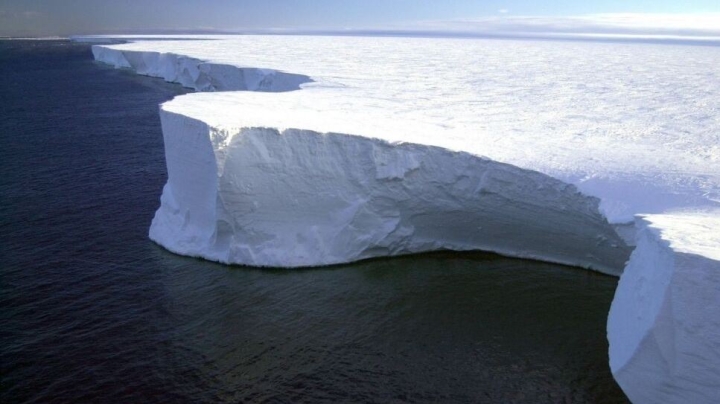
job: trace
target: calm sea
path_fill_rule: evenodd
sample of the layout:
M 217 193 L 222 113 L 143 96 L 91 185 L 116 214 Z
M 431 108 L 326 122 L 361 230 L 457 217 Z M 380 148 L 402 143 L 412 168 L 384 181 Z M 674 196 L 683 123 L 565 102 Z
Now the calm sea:
M 608 403 L 627 402 L 608 371 L 605 321 L 617 280 L 581 270 L 478 253 L 463 254 L 443 253 L 372 261 L 323 269 L 271 270 L 224 266 L 174 255 L 153 244 L 146 235 L 166 177 L 157 104 L 185 92 L 180 87 L 94 63 L 88 46 L 61 41 L 0 41 L 0 402 L 192 403 L 243 402 L 292 403 L 300 402 L 415 403 Z

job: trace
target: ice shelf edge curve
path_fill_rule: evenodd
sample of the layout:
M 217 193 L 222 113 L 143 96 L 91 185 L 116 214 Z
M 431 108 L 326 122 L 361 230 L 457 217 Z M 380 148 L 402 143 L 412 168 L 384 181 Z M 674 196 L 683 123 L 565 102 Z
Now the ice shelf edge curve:
M 393 144 L 382 140 L 342 134 L 326 134 L 300 129 L 253 128 L 221 129 L 169 110 L 163 105 L 161 112 L 169 176 L 160 207 L 151 226 L 150 237 L 172 251 L 222 262 L 258 266 L 295 267 L 340 264 L 368 258 L 440 250 L 484 250 L 510 256 L 584 267 L 615 275 L 619 274 L 630 251 L 598 211 L 598 199 L 581 195 L 575 187 L 545 175 L 465 153 L 416 144 Z
M 117 68 L 125 68 L 133 70 L 137 74 L 161 78 L 168 82 L 177 83 L 197 91 L 261 91 L 276 92 L 291 91 L 299 89 L 301 84 L 313 82 L 308 76 L 283 72 L 275 70 L 236 66 L 206 62 L 198 59 L 171 53 L 127 51 L 122 51 L 103 45 L 92 45 L 91 49 L 95 60 L 111 65 Z
M 416 144 L 392 144 L 382 140 L 344 134 L 323 134 L 299 128 L 240 128 L 230 129 L 212 127 L 192 117 L 168 111 L 169 102 L 160 107 L 169 177 L 151 228 L 149 237 L 171 251 L 225 263 L 259 266 L 293 267 L 333 265 L 372 257 L 398 255 L 444 249 L 492 251 L 504 255 L 583 267 L 619 276 L 630 250 L 598 211 L 598 199 L 580 194 L 574 186 L 539 173 L 465 153 Z M 237 67 L 210 64 L 170 54 L 118 50 L 95 44 L 92 51 L 97 60 L 200 90 L 259 88 L 242 84 L 237 77 L 228 84 L 207 87 L 207 83 L 229 83 L 213 78 L 213 72 L 227 72 Z M 286 217 L 281 225 L 277 220 L 284 212 L 291 212 L 296 217 Z M 264 87 L 272 91 L 292 89 L 283 85 Z
M 649 326 L 653 331 L 647 334 L 640 330 L 630 337 L 616 333 L 618 327 L 609 324 L 608 335 L 611 344 L 610 357 L 614 377 L 635 403 L 654 402 L 653 391 L 658 383 L 662 383 L 664 393 L 670 394 L 662 399 L 672 398 L 678 402 L 684 402 L 683 397 L 692 397 L 699 402 L 715 402 L 715 398 L 720 396 L 720 386 L 712 381 L 703 386 L 694 385 L 681 377 L 676 377 L 678 369 L 701 369 L 709 371 L 713 375 L 720 374 L 720 359 L 718 355 L 720 336 L 720 328 L 716 322 L 710 322 L 710 326 L 705 328 L 706 332 L 692 334 L 691 338 L 683 340 L 685 351 L 667 361 L 661 357 L 671 351 L 653 351 L 652 343 L 648 345 L 646 335 L 650 335 L 652 340 L 662 341 L 672 341 L 674 333 L 682 334 L 684 320 L 680 317 L 667 316 L 668 310 L 663 309 L 665 324 L 661 327 Z M 636 268 L 628 273 L 644 273 L 641 277 L 633 275 L 623 276 L 613 304 L 613 312 L 610 317 L 610 323 L 621 321 L 617 319 L 626 310 L 631 311 L 637 308 L 646 312 L 653 312 L 653 299 L 644 299 L 633 303 L 627 301 L 627 291 L 645 287 L 653 294 L 662 297 L 654 300 L 662 301 L 666 290 L 661 286 L 649 288 L 647 278 L 663 279 L 662 271 L 653 271 L 651 267 L 653 262 L 673 262 L 664 259 L 679 252 L 680 261 L 690 264 L 670 266 L 671 270 L 664 272 L 675 274 L 663 280 L 671 286 L 677 282 L 689 285 L 680 278 L 685 277 L 684 272 L 692 272 L 696 275 L 701 274 L 700 279 L 706 280 L 706 284 L 698 285 L 701 294 L 712 308 L 720 307 L 717 274 L 717 263 L 720 259 L 716 257 L 720 243 L 710 226 L 697 241 L 690 237 L 683 237 L 691 247 L 704 246 L 692 254 L 696 260 L 684 260 L 688 248 L 677 248 L 673 235 L 693 227 L 694 222 L 708 220 L 712 224 L 720 218 L 720 211 L 706 212 L 699 211 L 686 213 L 675 220 L 665 220 L 673 215 L 654 215 L 653 228 L 663 237 L 658 245 L 675 246 L 671 248 L 646 248 L 656 241 L 650 241 L 654 236 L 649 237 L 644 225 L 638 224 L 641 231 L 638 236 L 638 244 L 645 246 L 632 256 L 626 268 Z M 161 113 L 169 123 L 174 120 L 186 120 L 187 127 L 195 127 L 196 135 L 193 139 L 203 142 L 209 140 L 209 146 L 204 153 L 206 159 L 201 162 L 201 166 L 210 169 L 206 174 L 215 172 L 215 178 L 205 185 L 218 188 L 208 194 L 216 196 L 205 201 L 211 208 L 198 210 L 217 217 L 217 212 L 222 212 L 217 206 L 218 201 L 225 203 L 224 199 L 219 197 L 217 189 L 231 185 L 233 181 L 223 184 L 221 179 L 225 174 L 226 155 L 235 147 L 228 147 L 238 139 L 254 137 L 258 145 L 262 145 L 265 140 L 258 142 L 264 135 L 271 139 L 282 139 L 294 136 L 297 131 L 303 136 L 312 137 L 334 137 L 338 134 L 330 135 L 316 132 L 293 129 L 240 127 L 236 128 L 213 127 L 191 117 L 175 114 L 171 110 L 172 102 L 163 105 Z M 173 190 L 169 180 L 163 192 L 163 204 L 170 208 L 163 212 L 161 207 L 155 220 L 176 221 L 168 226 L 190 227 L 192 219 L 187 210 L 184 215 L 175 198 L 177 191 Z M 691 321 L 698 323 L 713 318 L 712 313 L 708 313 L 700 306 L 696 307 L 699 301 L 686 294 L 684 300 L 676 298 L 676 303 L 684 304 L 686 313 L 701 313 Z M 201 238 L 192 238 L 198 235 L 207 240 L 228 240 L 222 235 L 228 233 L 226 227 L 216 232 L 197 234 L 189 233 L 189 239 L 193 244 Z M 400 164 L 400 171 L 414 176 L 418 168 L 406 169 L 415 166 L 409 159 Z M 542 257 L 519 254 L 516 247 L 513 251 L 505 252 L 505 255 L 543 259 Z M 245 205 L 246 211 L 251 212 L 262 204 L 253 201 L 252 205 Z M 637 369 L 652 370 L 651 374 L 641 377 L 643 373 L 638 373 Z M 376 171 L 384 172 L 383 164 L 376 165 Z M 109 61 L 117 67 L 132 67 L 128 62 L 125 66 Z M 270 150 L 262 146 L 255 152 L 260 153 Z M 265 237 L 261 232 L 254 232 L 251 236 Z M 187 255 L 193 255 L 182 251 L 181 245 L 176 252 Z M 656 317 L 651 315 L 648 323 L 652 324 Z M 238 147 L 246 152 L 252 148 Z M 253 220 L 251 216 L 242 215 L 246 219 Z M 168 243 L 167 248 L 173 250 L 173 246 Z M 207 254 L 207 250 L 194 255 Z M 191 80 L 189 87 L 196 88 Z M 607 272 L 617 273 L 617 268 Z M 338 135 L 342 137 L 352 137 L 352 135 Z M 669 317 L 672 321 L 668 327 L 667 323 Z M 158 234 L 157 239 L 167 235 Z M 166 78 L 166 76 L 158 74 L 156 76 Z M 169 135 L 164 128 L 164 136 Z M 394 179 L 401 183 L 403 179 Z M 211 209 L 215 202 L 216 209 Z M 222 261 L 221 257 L 214 260 Z M 720 228 L 720 223 L 715 228 Z M 601 236 L 598 241 L 603 241 Z M 262 159 L 256 162 L 262 163 Z

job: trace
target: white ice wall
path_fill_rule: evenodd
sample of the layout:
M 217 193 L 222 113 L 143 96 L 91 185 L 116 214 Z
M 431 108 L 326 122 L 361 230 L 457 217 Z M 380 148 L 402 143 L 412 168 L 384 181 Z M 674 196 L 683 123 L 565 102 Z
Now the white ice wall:
M 301 129 L 253 128 L 224 129 L 211 127 L 192 117 L 168 111 L 174 106 L 172 100 L 161 108 L 169 177 L 162 199 L 162 204 L 151 226 L 151 238 L 172 251 L 227 263 L 284 267 L 329 265 L 367 258 L 445 249 L 458 250 L 486 250 L 506 255 L 590 268 L 618 275 L 630 251 L 597 210 L 598 199 L 582 195 L 572 186 L 539 173 L 463 153 L 430 146 L 391 143 L 381 140 L 343 134 L 324 134 Z
M 393 74 L 400 74 L 371 61 L 360 77 L 327 75 L 300 96 L 284 94 L 282 98 L 218 94 L 214 99 L 185 96 L 164 105 L 161 111 L 169 175 L 150 236 L 171 250 L 223 262 L 276 266 L 322 265 L 378 256 L 440 249 L 483 249 L 520 257 L 584 266 L 617 274 L 628 251 L 597 213 L 596 200 L 578 194 L 575 188 L 541 174 L 478 157 L 479 151 L 574 182 L 584 191 L 603 198 L 603 211 L 618 223 L 638 212 L 665 212 L 694 205 L 695 213 L 653 215 L 637 221 L 639 243 L 619 284 L 608 323 L 612 375 L 635 403 L 720 403 L 720 212 L 717 207 L 718 171 L 717 119 L 709 97 L 715 73 L 703 70 L 715 50 L 686 52 L 686 48 L 665 48 L 683 62 L 657 70 L 668 58 L 650 56 L 654 69 L 673 78 L 645 74 L 647 66 L 633 66 L 623 79 L 611 72 L 627 69 L 627 64 L 608 64 L 609 58 L 563 59 L 573 66 L 563 83 L 543 83 L 563 112 L 591 106 L 594 110 L 568 116 L 571 125 L 556 116 L 555 103 L 532 103 L 511 108 L 515 115 L 522 107 L 543 109 L 529 115 L 550 114 L 551 129 L 520 116 L 521 129 L 503 126 L 497 134 L 465 113 L 470 105 L 460 97 L 452 80 L 441 83 L 443 88 L 423 82 L 427 74 L 410 72 L 400 78 L 409 93 L 398 92 Z M 94 46 L 96 59 L 200 90 L 291 91 L 310 81 L 308 77 L 143 50 Z M 340 64 L 308 62 L 314 54 L 303 47 L 288 50 L 289 60 L 312 71 L 323 69 L 326 73 Z M 589 65 L 596 74 L 598 60 L 610 74 L 598 88 L 578 83 L 579 91 L 567 90 Z M 479 119 L 507 119 L 503 104 L 527 98 L 512 98 L 517 90 L 493 93 L 497 104 Z M 356 53 L 376 61 L 380 54 L 392 59 L 413 60 L 410 54 Z M 442 107 L 430 95 L 446 87 Z M 369 81 L 381 93 L 359 91 Z M 496 75 L 491 58 L 482 72 Z M 566 133 L 555 132 L 555 124 L 568 126 Z M 475 153 L 451 152 L 432 144 Z M 528 137 L 525 128 L 544 129 Z M 276 54 L 263 59 L 271 66 Z M 432 73 L 443 67 L 430 63 Z M 396 144 L 394 141 L 411 141 L 419 144 Z
M 720 252 L 720 212 L 705 213 L 689 212 L 664 215 L 651 215 L 637 219 L 637 246 L 620 280 L 608 319 L 608 330 L 610 365 L 613 375 L 633 403 L 676 403 L 711 404 L 720 402 Z
M 323 123 L 331 118 L 328 109 L 343 109 L 345 121 L 354 123 L 340 128 L 305 127 L 320 132 L 340 132 L 424 144 L 465 151 L 524 168 L 536 170 L 577 186 L 583 193 L 601 198 L 601 210 L 612 223 L 630 223 L 636 213 L 663 213 L 671 209 L 720 206 L 720 119 L 716 113 L 717 95 L 720 91 L 720 48 L 652 44 L 426 38 L 337 37 L 237 35 L 186 39 L 138 41 L 105 47 L 121 52 L 162 52 L 242 69 L 258 67 L 310 76 L 314 82 L 303 85 L 303 96 L 296 101 L 324 112 Z M 393 121 L 407 125 L 424 123 L 433 128 L 420 131 L 378 130 L 377 119 L 385 126 Z M 298 127 L 292 121 L 284 127 Z M 249 95 L 246 104 L 253 105 Z
M 275 92 L 296 90 L 302 84 L 312 81 L 307 76 L 283 72 L 269 69 L 243 68 L 226 64 L 210 63 L 197 59 L 171 53 L 166 53 L 147 51 L 139 51 L 121 50 L 103 45 L 92 45 L 92 51 L 95 59 L 118 68 L 129 68 L 142 75 L 162 78 L 166 81 L 180 84 L 185 87 L 200 91 L 268 91 Z

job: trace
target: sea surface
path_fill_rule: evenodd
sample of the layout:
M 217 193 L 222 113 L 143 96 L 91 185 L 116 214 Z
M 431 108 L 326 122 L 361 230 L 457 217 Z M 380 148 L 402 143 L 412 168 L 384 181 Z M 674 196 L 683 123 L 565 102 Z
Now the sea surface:
M 146 237 L 167 174 L 157 104 L 187 91 L 177 86 L 94 63 L 89 46 L 62 41 L 0 41 L 0 402 L 193 403 L 245 402 L 256 403 L 456 403 L 620 403 L 628 401 L 610 376 L 607 360 L 606 319 L 617 279 L 582 270 L 479 253 L 441 253 L 369 261 L 330 268 L 295 270 L 230 267 L 170 254 Z

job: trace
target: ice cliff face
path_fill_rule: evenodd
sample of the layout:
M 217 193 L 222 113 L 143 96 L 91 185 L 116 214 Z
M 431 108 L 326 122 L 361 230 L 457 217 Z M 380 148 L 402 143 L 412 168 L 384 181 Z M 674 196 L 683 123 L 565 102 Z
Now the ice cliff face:
M 545 175 L 462 152 L 417 144 L 398 144 L 372 138 L 372 132 L 426 130 L 366 114 L 366 122 L 355 122 L 345 114 L 347 108 L 334 109 L 325 96 L 314 97 L 304 91 L 273 96 L 256 94 L 248 97 L 236 92 L 210 96 L 192 94 L 164 104 L 161 111 L 169 179 L 164 189 L 160 207 L 151 225 L 150 238 L 172 251 L 226 263 L 287 267 L 330 265 L 368 258 L 445 249 L 491 251 L 510 256 L 529 258 L 589 268 L 610 274 L 619 274 L 630 251 L 597 210 L 598 199 L 580 194 L 575 187 Z M 121 50 L 96 44 L 92 49 L 97 60 L 200 90 L 259 89 L 273 92 L 293 90 L 302 82 L 311 82 L 308 76 L 214 64 L 172 54 Z M 367 129 L 359 137 L 352 131 L 361 125 Z
M 720 403 L 720 275 L 720 255 L 717 248 L 720 243 L 720 212 L 709 213 L 687 213 L 668 215 L 652 215 L 637 219 L 638 234 L 637 245 L 621 279 L 609 315 L 608 330 L 610 365 L 613 375 L 633 403 Z
M 172 101 L 163 105 L 161 111 L 169 178 L 149 234 L 151 238 L 172 251 L 227 263 L 288 267 L 328 265 L 368 258 L 446 249 L 491 251 L 506 255 L 585 267 L 618 275 L 630 251 L 597 211 L 597 199 L 581 195 L 574 187 L 539 173 L 463 153 L 416 144 L 392 144 L 381 140 L 335 133 L 318 133 L 310 130 L 251 127 L 228 129 L 212 127 L 199 120 L 170 111 L 178 106 Z
M 286 267 L 333 264 L 372 257 L 442 249 L 478 249 L 595 269 L 618 275 L 630 251 L 598 212 L 598 203 L 557 178 L 576 184 L 584 193 L 602 197 L 602 211 L 615 223 L 623 223 L 637 213 L 665 213 L 637 219 L 637 246 L 620 281 L 608 322 L 611 370 L 633 403 L 720 403 L 720 241 L 717 120 L 713 110 L 714 48 L 686 55 L 685 49 L 673 48 L 675 58 L 666 58 L 666 50 L 644 54 L 641 65 L 616 60 L 627 57 L 616 49 L 599 51 L 599 45 L 558 54 L 559 45 L 545 50 L 513 43 L 514 53 L 473 42 L 483 63 L 467 63 L 471 87 L 456 79 L 457 67 L 445 75 L 436 73 L 450 61 L 473 53 L 445 41 L 432 49 L 437 63 L 419 64 L 411 40 L 396 49 L 398 39 L 374 39 L 367 49 L 354 37 L 338 45 L 338 39 L 285 39 L 292 47 L 276 47 L 278 38 L 231 38 L 233 49 L 259 48 L 228 60 L 256 60 L 275 69 L 241 68 L 231 64 L 202 62 L 222 47 L 184 43 L 92 47 L 96 59 L 202 91 L 232 90 L 287 91 L 281 95 L 241 92 L 185 95 L 161 106 L 169 178 L 149 236 L 173 252 L 229 263 Z M 316 61 L 316 42 L 343 50 L 343 64 L 328 56 L 324 62 Z M 309 76 L 281 72 L 289 59 L 293 71 L 324 73 L 311 85 Z M 549 59 L 571 67 L 532 73 L 539 66 L 560 66 Z M 536 52 L 541 63 L 514 60 Z M 283 49 L 282 56 L 263 52 L 274 47 Z M 546 79 L 564 73 L 562 80 L 546 83 Z M 691 207 L 695 213 L 668 214 Z M 472 75 L 471 66 L 482 66 L 480 74 Z M 389 45 L 395 52 L 379 52 Z
M 481 40 L 483 39 L 275 36 L 240 36 L 200 37 L 160 41 L 145 37 L 131 43 L 101 47 L 126 56 L 141 53 L 174 55 L 241 70 L 261 67 L 260 71 L 291 72 L 313 78 L 313 83 L 302 84 L 302 97 L 265 124 L 382 138 L 386 140 L 432 145 L 489 157 L 496 161 L 538 171 L 576 186 L 583 193 L 601 198 L 600 210 L 611 223 L 631 223 L 635 214 L 663 213 L 676 208 L 720 207 L 720 153 L 716 95 L 720 90 L 720 73 L 717 68 L 720 48 L 607 43 Z M 329 114 L 311 126 L 298 124 L 297 106 L 314 106 L 319 111 L 343 108 L 346 112 L 341 127 L 326 124 Z M 420 121 L 433 127 L 428 130 L 401 130 Z M 137 69 L 165 71 L 165 67 L 150 68 L 139 63 Z M 230 88 L 256 88 L 250 83 Z M 189 79 L 185 85 L 202 88 Z M 193 68 L 185 76 L 196 77 Z
M 118 68 L 129 68 L 142 75 L 161 78 L 168 82 L 179 83 L 185 87 L 200 91 L 237 91 L 241 90 L 258 91 L 289 91 L 298 89 L 301 84 L 312 81 L 307 76 L 288 73 L 268 69 L 242 68 L 230 65 L 204 62 L 198 59 L 169 53 L 138 51 L 121 51 L 101 45 L 93 45 L 92 50 L 95 59 Z

